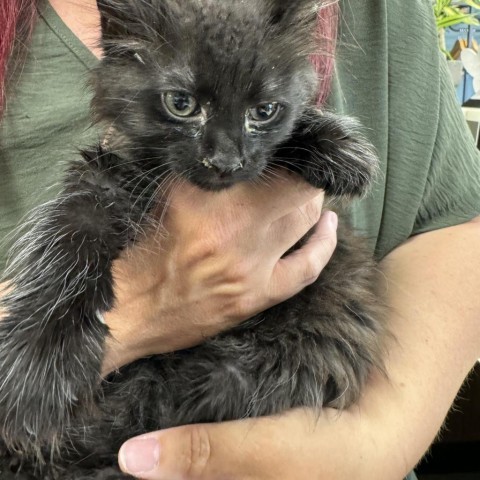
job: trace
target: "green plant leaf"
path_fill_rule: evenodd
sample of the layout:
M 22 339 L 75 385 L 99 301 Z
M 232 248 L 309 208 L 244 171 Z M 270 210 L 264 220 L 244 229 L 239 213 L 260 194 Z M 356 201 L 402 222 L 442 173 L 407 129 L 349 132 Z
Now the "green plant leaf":
M 457 25 L 462 23 L 472 25 L 480 25 L 480 21 L 471 15 L 459 15 L 457 16 L 453 16 L 441 18 L 437 20 L 437 28 L 440 29 L 446 28 Z
M 473 26 L 479 25 L 478 21 L 474 20 L 465 19 L 464 21 L 458 21 L 450 19 L 445 19 L 444 21 L 440 22 L 439 21 L 438 27 L 441 28 L 446 28 L 455 26 L 459 24 L 464 24 L 475 25 Z
M 440 48 L 443 51 L 442 45 L 444 45 L 440 37 L 444 34 L 443 30 L 447 28 L 461 24 L 465 24 L 479 26 L 480 22 L 476 17 L 480 12 L 480 0 L 463 0 L 460 4 L 470 6 L 473 10 L 469 13 L 458 5 L 460 3 L 453 0 L 433 0 L 432 3 L 434 13 L 436 21 L 436 25 L 439 32 Z M 446 52 L 448 57 L 448 52 Z
M 475 9 L 479 9 L 480 11 L 480 1 L 478 0 L 464 0 L 464 3 L 469 6 Z

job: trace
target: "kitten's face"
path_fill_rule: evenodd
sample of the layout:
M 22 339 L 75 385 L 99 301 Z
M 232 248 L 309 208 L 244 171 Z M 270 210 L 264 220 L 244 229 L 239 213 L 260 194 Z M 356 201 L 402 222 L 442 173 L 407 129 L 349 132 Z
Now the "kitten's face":
M 266 168 L 274 150 L 291 134 L 295 122 L 312 98 L 316 84 L 305 46 L 310 42 L 310 33 L 304 33 L 304 38 L 299 38 L 298 26 L 292 26 L 293 16 L 282 23 L 270 0 L 151 0 L 136 3 L 124 2 L 131 8 L 130 17 L 104 23 L 104 41 L 106 55 L 96 75 L 94 108 L 100 120 L 114 126 L 115 137 L 110 141 L 122 157 L 136 160 L 145 171 L 153 169 L 160 176 L 173 171 L 203 188 L 215 190 L 227 187 L 239 181 L 257 178 Z

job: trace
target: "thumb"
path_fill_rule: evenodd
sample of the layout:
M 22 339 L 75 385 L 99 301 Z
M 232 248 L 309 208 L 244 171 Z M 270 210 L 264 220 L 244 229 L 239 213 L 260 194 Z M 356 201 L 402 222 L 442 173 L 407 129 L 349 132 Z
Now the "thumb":
M 325 211 L 316 226 L 312 234 L 301 248 L 281 258 L 277 264 L 272 277 L 270 288 L 274 302 L 278 303 L 294 295 L 317 279 L 333 254 L 337 243 L 337 236 L 338 216 L 333 212 L 329 211 Z M 295 285 L 295 291 L 291 288 Z
M 249 420 L 217 424 L 203 424 L 180 427 L 147 434 L 127 441 L 120 450 L 119 457 L 119 463 L 122 470 L 130 475 L 146 480 L 214 480 L 218 478 L 239 479 L 249 475 L 241 461 L 246 453 L 245 438 L 251 428 Z

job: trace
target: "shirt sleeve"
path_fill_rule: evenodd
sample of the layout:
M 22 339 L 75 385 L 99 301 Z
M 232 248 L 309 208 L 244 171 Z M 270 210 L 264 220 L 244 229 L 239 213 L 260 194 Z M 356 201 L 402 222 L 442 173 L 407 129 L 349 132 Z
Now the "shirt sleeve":
M 457 101 L 446 62 L 439 49 L 437 32 L 430 0 L 413 0 L 409 2 L 393 2 L 389 0 L 341 1 L 342 17 L 337 55 L 337 75 L 329 104 L 337 111 L 358 118 L 375 147 L 380 160 L 380 172 L 370 194 L 352 205 L 351 216 L 354 227 L 369 239 L 376 256 L 380 259 L 413 235 L 466 222 L 480 214 L 480 156 Z
M 412 234 L 421 233 L 466 222 L 480 214 L 480 153 L 475 144 L 473 136 L 470 131 L 456 98 L 446 61 L 442 58 L 439 64 L 440 88 L 439 117 L 434 147 L 430 163 L 425 189 L 419 209 Z

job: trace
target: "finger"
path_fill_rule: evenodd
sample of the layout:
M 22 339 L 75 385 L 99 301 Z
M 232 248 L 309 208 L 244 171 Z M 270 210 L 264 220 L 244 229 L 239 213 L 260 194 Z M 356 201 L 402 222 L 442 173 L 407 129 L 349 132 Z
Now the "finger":
M 315 228 L 314 232 L 303 247 L 280 259 L 275 268 L 270 286 L 270 296 L 272 304 L 276 304 L 291 297 L 316 280 L 330 259 L 336 247 L 337 238 L 336 233 L 338 222 L 338 217 L 334 212 L 326 211 Z
M 324 193 L 322 192 L 313 199 L 297 209 L 271 224 L 268 233 L 270 239 L 268 242 L 272 249 L 278 254 L 278 259 L 282 256 L 311 230 L 319 221 L 321 217 L 324 200 Z
M 122 446 L 119 456 L 119 463 L 123 471 L 145 480 L 225 480 L 242 480 L 246 478 L 265 479 L 279 478 L 274 465 L 282 458 L 293 458 L 293 451 L 298 447 L 297 443 L 305 450 L 304 440 L 312 420 L 310 416 L 303 411 L 297 410 L 285 414 L 281 416 L 242 420 L 217 424 L 203 424 L 186 426 L 148 434 L 131 440 Z M 292 436 L 301 440 L 292 443 Z M 282 434 L 286 431 L 290 432 L 287 438 Z
M 119 458 L 119 464 L 123 471 L 139 478 L 147 480 L 201 480 L 205 479 L 215 480 L 227 474 L 229 479 L 239 478 L 233 475 L 233 470 L 239 469 L 235 459 L 227 447 L 227 440 L 229 445 L 235 444 L 237 450 L 242 450 L 243 441 L 247 432 L 242 422 L 220 425 L 229 429 L 227 438 L 220 442 L 218 438 L 222 436 L 219 430 L 219 425 L 200 424 L 166 430 L 131 440 L 121 447 Z M 223 461 L 230 456 L 233 463 L 227 466 Z

